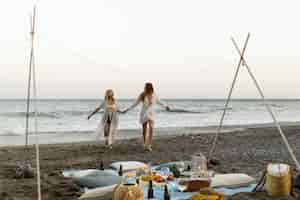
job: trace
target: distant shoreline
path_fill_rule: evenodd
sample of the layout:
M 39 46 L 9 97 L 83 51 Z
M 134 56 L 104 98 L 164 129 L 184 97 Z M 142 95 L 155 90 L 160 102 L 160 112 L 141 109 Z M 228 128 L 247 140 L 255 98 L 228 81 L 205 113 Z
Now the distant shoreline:
M 41 101 L 53 101 L 57 100 L 58 101 L 62 101 L 66 100 L 67 101 L 73 101 L 71 100 L 77 101 L 84 100 L 82 101 L 87 101 L 104 100 L 101 98 L 39 98 L 36 100 Z M 192 100 L 199 101 L 224 101 L 227 99 L 225 98 L 162 98 L 162 100 L 166 100 L 175 101 L 182 100 L 187 101 L 189 100 L 194 101 Z M 288 98 L 267 98 L 264 100 L 269 101 L 300 101 L 300 98 L 296 98 L 290 97 L 292 98 L 286 97 Z M 264 101 L 260 98 L 232 98 L 231 101 Z M 16 101 L 26 101 L 26 99 L 24 98 L 0 98 L 0 101 L 11 101 L 9 100 Z M 131 101 L 136 99 L 134 98 L 118 98 L 118 100 L 125 101 Z
M 88 131 L 84 132 L 80 131 L 72 132 L 48 132 L 39 134 L 39 144 L 65 144 L 69 143 L 92 142 L 96 142 L 95 139 L 96 137 L 94 131 Z M 161 128 L 157 128 L 155 132 L 155 138 L 174 136 L 186 135 L 209 134 L 215 134 L 218 126 L 204 126 L 202 127 L 177 127 Z M 243 131 L 247 129 L 252 129 L 271 128 L 276 126 L 272 123 L 264 123 L 260 124 L 255 124 L 233 125 L 227 125 L 223 126 L 222 133 L 228 133 L 238 131 Z M 11 146 L 24 146 L 25 137 L 24 135 L 0 135 L 0 147 Z M 141 138 L 141 129 L 122 129 L 118 131 L 117 140 L 125 140 L 137 138 Z M 279 122 L 283 129 L 287 128 L 300 126 L 300 122 Z M 35 144 L 35 134 L 31 133 L 29 136 L 29 144 Z M 99 143 L 103 143 L 100 140 Z

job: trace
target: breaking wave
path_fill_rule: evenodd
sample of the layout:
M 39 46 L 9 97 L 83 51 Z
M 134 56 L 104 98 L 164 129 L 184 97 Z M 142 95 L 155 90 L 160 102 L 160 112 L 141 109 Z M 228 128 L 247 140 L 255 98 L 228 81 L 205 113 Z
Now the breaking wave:
M 70 116 L 78 116 L 87 115 L 87 112 L 79 111 L 58 111 L 56 112 L 38 112 L 37 114 L 39 118 L 46 118 L 57 119 L 65 117 L 69 115 Z M 4 113 L 0 113 L 0 116 L 7 117 L 26 117 L 26 112 L 8 112 Z M 29 115 L 30 117 L 34 117 L 34 112 L 30 112 Z

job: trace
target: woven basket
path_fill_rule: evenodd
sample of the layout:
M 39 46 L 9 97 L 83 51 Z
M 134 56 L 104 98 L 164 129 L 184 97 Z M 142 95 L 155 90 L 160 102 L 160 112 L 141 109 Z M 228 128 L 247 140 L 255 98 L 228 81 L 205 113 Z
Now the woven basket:
M 292 180 L 291 171 L 289 166 L 284 164 L 269 164 L 267 168 L 266 183 L 266 189 L 269 195 L 273 197 L 281 197 L 288 196 L 291 194 L 292 186 Z M 276 169 L 278 166 L 278 172 L 279 173 L 275 174 L 271 172 L 272 167 L 274 170 L 274 166 Z M 280 168 L 284 168 L 285 169 L 280 169 Z
M 138 185 L 134 184 L 121 184 L 117 186 L 116 187 L 113 193 L 113 200 L 144 200 L 144 195 L 143 191 Z
M 224 200 L 224 195 L 220 193 L 217 192 L 211 188 L 206 188 L 199 191 L 201 192 L 197 194 L 193 196 L 192 196 L 191 200 Z

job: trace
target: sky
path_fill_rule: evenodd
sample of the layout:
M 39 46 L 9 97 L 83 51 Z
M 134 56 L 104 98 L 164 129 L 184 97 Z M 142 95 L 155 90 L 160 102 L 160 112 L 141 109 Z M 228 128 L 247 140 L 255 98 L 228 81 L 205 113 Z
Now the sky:
M 106 88 L 113 88 L 117 98 L 134 98 L 142 91 L 144 83 L 149 81 L 154 83 L 155 89 L 161 98 L 226 98 L 239 58 L 230 38 L 234 37 L 242 47 L 247 33 L 251 32 L 249 43 L 245 53 L 245 58 L 263 88 L 266 98 L 299 98 L 300 75 L 300 54 L 299 1 L 253 0 L 249 1 L 237 0 L 216 1 L 192 0 L 107 0 L 42 0 L 38 1 L 24 0 L 0 0 L 0 22 L 1 26 L 0 37 L 0 81 L 1 91 L 0 98 L 25 98 L 30 48 L 29 19 L 34 3 L 37 7 L 37 30 L 35 48 L 38 94 L 39 98 L 102 98 Z M 233 96 L 237 98 L 257 98 L 258 94 L 244 67 L 242 67 Z

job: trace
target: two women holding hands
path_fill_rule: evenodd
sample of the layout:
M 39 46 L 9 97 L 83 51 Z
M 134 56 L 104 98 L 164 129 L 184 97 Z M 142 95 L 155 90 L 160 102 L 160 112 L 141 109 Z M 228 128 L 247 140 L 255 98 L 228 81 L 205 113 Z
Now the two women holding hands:
M 89 115 L 88 120 L 92 116 L 102 108 L 105 110 L 103 114 L 102 119 L 98 127 L 96 132 L 98 137 L 103 133 L 105 138 L 105 144 L 112 148 L 113 139 L 117 129 L 118 125 L 118 113 L 125 113 L 133 109 L 140 104 L 142 104 L 142 109 L 141 109 L 139 121 L 142 126 L 143 140 L 143 147 L 147 150 L 152 151 L 152 144 L 154 128 L 155 120 L 155 105 L 159 105 L 163 107 L 167 110 L 170 110 L 169 106 L 163 103 L 158 97 L 155 93 L 152 83 L 146 83 L 143 91 L 138 97 L 134 103 L 128 108 L 123 111 L 120 111 L 114 99 L 112 90 L 107 90 L 106 93 L 104 102 L 93 112 Z M 147 140 L 147 131 L 149 127 L 149 136 Z

